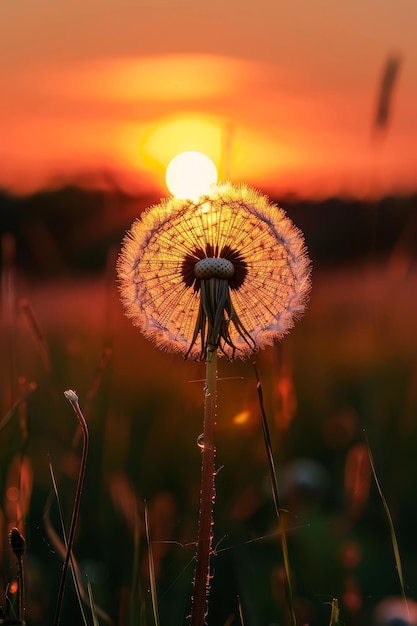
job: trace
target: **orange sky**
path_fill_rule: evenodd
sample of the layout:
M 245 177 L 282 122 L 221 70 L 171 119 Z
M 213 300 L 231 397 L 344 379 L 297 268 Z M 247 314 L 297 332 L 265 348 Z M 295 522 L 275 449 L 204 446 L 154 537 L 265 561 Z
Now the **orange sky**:
M 104 170 L 131 189 L 155 188 L 166 196 L 162 175 L 170 158 L 183 149 L 203 150 L 215 160 L 224 178 L 249 183 L 277 196 L 290 192 L 303 196 L 325 196 L 329 194 L 365 195 L 417 191 L 417 2 L 413 0 L 349 0 L 301 0 L 292 3 L 268 0 L 247 4 L 233 0 L 125 1 L 109 0 L 74 0 L 70 3 L 54 3 L 49 0 L 27 0 L 23 2 L 2 2 L 0 9 L 0 164 L 0 187 L 21 193 L 68 181 L 85 171 L 92 180 Z M 371 134 L 384 62 L 391 55 L 398 55 L 402 60 L 392 99 L 389 125 L 378 138 Z

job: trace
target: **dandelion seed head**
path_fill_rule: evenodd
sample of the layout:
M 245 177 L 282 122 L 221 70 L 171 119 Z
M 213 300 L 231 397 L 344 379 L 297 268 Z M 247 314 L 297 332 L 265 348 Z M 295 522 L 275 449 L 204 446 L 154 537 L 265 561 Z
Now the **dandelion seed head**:
M 134 223 L 125 237 L 117 264 L 120 294 L 127 316 L 160 347 L 169 351 L 177 351 L 196 359 L 205 358 L 208 344 L 231 359 L 238 356 L 243 358 L 279 339 L 292 328 L 294 321 L 303 313 L 310 289 L 310 263 L 301 231 L 295 227 L 285 213 L 265 196 L 247 186 L 223 183 L 214 187 L 210 194 L 193 201 L 169 198 L 145 211 Z
M 208 257 L 209 258 L 204 258 L 196 262 L 194 266 L 194 276 L 199 279 L 222 278 L 228 279 L 232 277 L 234 273 L 234 266 L 232 262 L 224 258 Z

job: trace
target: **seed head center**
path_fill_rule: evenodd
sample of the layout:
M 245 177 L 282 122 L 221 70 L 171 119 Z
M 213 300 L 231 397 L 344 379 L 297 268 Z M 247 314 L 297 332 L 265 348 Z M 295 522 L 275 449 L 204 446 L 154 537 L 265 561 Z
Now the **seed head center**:
M 231 278 L 234 273 L 234 265 L 229 260 L 222 258 L 208 257 L 210 258 L 204 258 L 197 262 L 194 267 L 194 274 L 196 278 L 201 279 L 219 278 L 226 279 Z

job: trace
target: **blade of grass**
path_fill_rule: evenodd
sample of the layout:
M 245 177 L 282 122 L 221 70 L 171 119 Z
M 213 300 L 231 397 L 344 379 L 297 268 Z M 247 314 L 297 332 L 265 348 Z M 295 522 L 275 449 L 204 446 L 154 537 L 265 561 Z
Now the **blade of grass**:
M 9 410 L 3 417 L 0 422 L 0 430 L 2 430 L 9 422 L 20 405 L 27 397 L 31 393 L 35 390 L 37 386 L 34 381 L 27 383 L 27 384 L 22 391 Z
M 146 501 L 144 504 L 144 509 L 145 529 L 147 542 L 149 567 L 150 586 L 152 602 L 153 614 L 155 626 L 159 626 L 159 618 L 157 598 L 156 580 L 155 573 L 153 554 L 152 545 L 150 538 L 150 531 L 149 524 L 148 511 Z
M 2 389 L 4 405 L 9 406 L 13 404 L 15 399 L 15 387 L 17 379 L 17 336 L 16 313 L 16 284 L 17 280 L 16 257 L 16 237 L 11 233 L 6 232 L 1 237 L 0 244 L 1 264 L 0 279 L 2 328 L 4 328 L 4 347 L 2 351 L 2 365 L 4 362 L 5 370 L 4 391 Z
M 365 429 L 363 431 L 368 452 L 371 469 L 376 486 L 381 499 L 389 527 L 394 556 L 399 579 L 401 590 L 401 594 L 405 604 L 408 616 L 409 618 L 409 608 L 405 591 L 405 585 L 401 560 L 398 542 L 392 517 L 388 504 L 382 490 L 377 474 L 373 456 L 368 438 Z
M 99 626 L 99 622 L 95 608 L 95 604 L 93 596 L 91 584 L 88 578 L 87 580 L 87 588 L 90 605 L 92 616 L 93 622 L 93 626 Z
M 244 626 L 243 610 L 241 600 L 239 596 L 238 597 L 238 605 L 239 617 L 241 622 L 241 626 Z
M 13 601 L 9 594 L 10 587 L 10 583 L 7 583 L 6 590 L 5 589 L 6 610 L 6 614 L 10 614 L 11 615 L 11 619 L 15 620 L 19 619 L 18 618 Z
M 66 577 L 71 556 L 79 510 L 82 490 L 86 468 L 89 438 L 88 427 L 79 405 L 78 398 L 75 392 L 70 389 L 63 393 L 70 403 L 75 413 L 82 430 L 83 436 L 83 447 L 79 473 L 75 495 L 72 515 L 68 537 L 66 554 L 62 570 L 55 615 L 54 626 L 58 626 L 60 621 Z
M 138 509 L 136 499 L 135 502 L 135 506 L 134 545 L 132 571 L 131 591 L 129 613 L 129 626 L 135 626 L 138 622 L 138 616 L 141 615 L 142 607 L 139 590 L 140 588 L 140 538 L 141 534 L 140 529 Z
M 67 550 L 67 538 L 63 513 L 57 484 L 52 464 L 50 461 L 49 466 L 53 489 L 55 495 L 61 527 L 64 544 L 61 543 L 63 556 Z M 83 608 L 82 595 L 78 574 L 74 565 L 73 555 L 71 553 L 70 566 L 71 572 L 74 584 L 78 602 L 84 624 L 84 626 L 88 626 L 87 619 Z M 49 523 L 48 534 L 50 537 L 52 528 L 48 515 L 47 522 Z M 56 538 L 53 543 L 56 545 Z
M 257 391 L 262 421 L 264 439 L 267 455 L 272 494 L 273 498 L 278 525 L 280 532 L 280 538 L 284 564 L 285 580 L 285 590 L 288 604 L 289 616 L 291 626 L 296 626 L 296 619 L 294 607 L 291 579 L 291 573 L 286 535 L 285 524 L 280 510 L 279 503 L 278 486 L 275 465 L 267 419 L 264 405 L 262 388 L 256 364 L 257 363 L 253 363 L 254 368 L 257 381 Z
M 24 298 L 20 298 L 18 303 L 21 310 L 28 325 L 29 329 L 39 353 L 45 372 L 51 375 L 51 360 L 48 343 L 43 333 L 28 299 Z
M 62 508 L 60 513 L 62 530 L 64 539 L 64 542 L 62 542 L 52 525 L 49 515 L 49 511 L 52 492 L 46 503 L 44 514 L 44 522 L 48 537 L 55 548 L 63 558 L 65 558 L 67 542 L 65 529 L 63 525 L 63 519 Z M 79 597 L 78 601 L 85 606 L 89 606 L 89 598 L 82 584 L 80 572 L 76 559 L 72 553 L 70 563 L 70 567 L 74 581 L 76 592 Z M 96 614 L 107 623 L 112 626 L 113 622 L 109 615 L 99 606 L 95 605 Z M 80 603 L 80 609 L 85 621 L 83 626 L 88 626 L 83 608 Z M 61 505 L 57 493 L 57 488 L 54 493 L 58 500 L 58 510 Z M 51 480 L 57 485 L 54 474 Z M 52 465 L 49 470 L 53 473 Z
M 87 392 L 85 404 L 84 409 L 84 414 L 88 417 L 91 411 L 91 406 L 94 399 L 99 389 L 102 382 L 105 371 L 108 365 L 111 358 L 113 352 L 111 348 L 107 346 L 104 349 L 101 355 L 94 374 L 90 387 Z

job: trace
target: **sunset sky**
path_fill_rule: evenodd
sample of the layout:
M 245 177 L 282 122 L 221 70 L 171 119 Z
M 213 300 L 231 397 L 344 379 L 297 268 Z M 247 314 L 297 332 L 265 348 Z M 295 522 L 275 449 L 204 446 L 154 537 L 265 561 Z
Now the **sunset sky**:
M 216 162 L 222 178 L 243 181 L 276 195 L 291 193 L 306 197 L 346 194 L 355 197 L 417 191 L 417 2 L 413 0 L 299 0 L 295 2 L 261 0 L 251 3 L 234 0 L 147 0 L 77 0 L 67 3 L 46 0 L 4 1 L 0 5 L 0 115 L 0 187 L 20 194 L 81 179 L 87 184 L 98 184 L 103 176 L 137 192 L 155 189 L 167 195 L 162 176 L 170 159 L 181 150 L 203 150 Z M 388 124 L 377 133 L 374 125 L 383 70 L 389 58 L 399 58 L 399 70 L 391 93 Z

